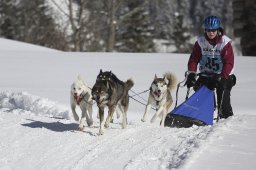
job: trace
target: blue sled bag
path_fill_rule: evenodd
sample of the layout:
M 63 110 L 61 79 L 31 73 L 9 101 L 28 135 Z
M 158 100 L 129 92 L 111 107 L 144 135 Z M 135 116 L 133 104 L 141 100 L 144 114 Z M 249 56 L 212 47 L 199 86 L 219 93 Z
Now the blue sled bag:
M 214 91 L 210 90 L 206 86 L 202 86 L 199 90 L 197 90 L 194 94 L 181 104 L 177 107 L 172 110 L 167 116 L 165 120 L 165 126 L 182 128 L 183 127 L 185 128 L 190 127 L 194 125 L 202 126 L 207 125 L 213 125 L 214 105 Z

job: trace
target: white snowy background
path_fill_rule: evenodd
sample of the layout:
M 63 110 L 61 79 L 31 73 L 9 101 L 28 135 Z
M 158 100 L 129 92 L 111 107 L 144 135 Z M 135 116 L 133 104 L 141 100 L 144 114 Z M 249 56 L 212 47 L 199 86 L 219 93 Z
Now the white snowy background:
M 94 106 L 94 125 L 91 129 L 85 125 L 84 132 L 76 131 L 78 124 L 72 117 L 69 104 L 70 86 L 80 73 L 91 88 L 101 68 L 105 71 L 112 70 L 123 82 L 132 76 L 135 80 L 135 86 L 131 89 L 137 93 L 148 89 L 155 75 L 161 76 L 168 71 L 175 73 L 179 81 L 183 81 L 189 54 L 174 54 L 160 53 L 156 54 L 118 53 L 82 53 L 62 52 L 10 40 L 0 39 L 0 170 L 7 170 L 95 170 L 122 170 L 156 170 L 160 169 L 217 170 L 227 169 L 236 170 L 244 169 L 253 170 L 256 166 L 256 149 L 255 145 L 256 139 L 256 104 L 255 100 L 256 92 L 256 81 L 255 77 L 256 69 L 256 57 L 235 56 L 235 73 L 237 77 L 237 84 L 232 91 L 232 101 L 234 116 L 225 120 L 221 120 L 212 126 L 200 127 L 195 126 L 186 129 L 168 128 L 159 127 L 159 120 L 154 124 L 149 123 L 153 110 L 146 123 L 140 121 L 144 112 L 145 106 L 131 99 L 128 114 L 128 125 L 126 129 L 121 129 L 121 119 L 115 119 L 102 137 L 97 135 L 99 128 L 99 121 L 96 117 L 98 107 Z M 186 89 L 182 88 L 179 93 L 179 103 L 184 101 Z M 144 103 L 149 93 L 144 93 L 137 99 Z M 172 93 L 175 100 L 176 88 Z

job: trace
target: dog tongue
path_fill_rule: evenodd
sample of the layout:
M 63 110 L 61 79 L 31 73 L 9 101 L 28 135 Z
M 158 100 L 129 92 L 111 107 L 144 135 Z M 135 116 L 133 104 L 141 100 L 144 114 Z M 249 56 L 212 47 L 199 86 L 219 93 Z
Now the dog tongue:
M 81 100 L 80 96 L 74 96 L 75 99 L 78 104 L 82 101 Z
M 154 94 L 158 97 L 160 97 L 160 93 L 159 93 L 155 91 Z

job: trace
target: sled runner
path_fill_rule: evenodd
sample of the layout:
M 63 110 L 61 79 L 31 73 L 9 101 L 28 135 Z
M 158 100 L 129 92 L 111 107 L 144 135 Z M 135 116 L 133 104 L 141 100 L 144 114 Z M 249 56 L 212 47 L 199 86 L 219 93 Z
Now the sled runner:
M 187 93 L 186 100 L 177 107 L 177 100 L 178 96 L 177 95 L 180 84 L 179 82 L 176 94 L 176 103 L 175 107 L 167 116 L 165 120 L 165 126 L 182 128 L 182 127 L 186 128 L 190 127 L 194 125 L 200 126 L 209 125 L 213 125 L 214 105 L 215 100 L 214 97 L 214 91 L 209 89 L 205 86 L 203 86 L 195 92 L 192 96 L 188 98 L 189 90 L 189 88 Z

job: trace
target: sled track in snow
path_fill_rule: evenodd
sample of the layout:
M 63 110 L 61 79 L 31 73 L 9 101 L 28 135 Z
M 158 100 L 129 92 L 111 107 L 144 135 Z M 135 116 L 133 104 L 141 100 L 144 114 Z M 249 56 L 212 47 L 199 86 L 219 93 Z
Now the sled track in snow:
M 192 152 L 196 149 L 200 147 L 200 143 L 208 137 L 208 136 L 212 131 L 212 127 L 195 127 L 191 128 L 185 129 L 189 131 L 185 132 L 182 130 L 179 132 L 177 132 L 178 136 L 177 135 L 177 140 L 179 144 L 174 148 L 172 149 L 173 151 L 173 153 L 171 161 L 168 166 L 168 169 L 175 169 L 180 167 L 185 164 L 184 163 L 189 157 Z
M 94 169 L 107 169 L 113 167 L 120 169 L 130 170 L 135 169 L 176 169 L 182 167 L 192 152 L 199 147 L 201 142 L 206 139 L 208 135 L 212 132 L 212 127 L 194 127 L 186 129 L 178 129 L 164 128 L 142 124 L 136 125 L 130 124 L 127 129 L 118 129 L 120 125 L 111 125 L 117 127 L 106 129 L 104 136 L 97 136 L 88 143 L 85 144 L 87 149 L 79 154 L 76 161 L 74 164 L 72 169 L 81 169 L 85 168 Z
M 99 129 L 99 121 L 95 120 L 95 128 L 85 128 L 88 133 L 81 133 L 86 139 L 83 147 L 80 151 L 74 152 L 72 151 L 69 157 L 73 157 L 69 165 L 71 169 L 106 169 L 114 167 L 118 169 L 132 170 L 133 169 L 178 169 L 182 167 L 191 156 L 191 155 L 196 149 L 200 148 L 202 142 L 204 142 L 214 129 L 214 126 L 199 127 L 195 126 L 188 128 L 165 128 L 147 123 L 143 123 L 139 121 L 129 123 L 126 129 L 121 129 L 121 125 L 118 123 L 111 124 L 109 128 L 105 129 L 105 134 L 101 136 L 96 135 Z M 22 112 L 34 113 L 36 115 L 50 117 L 53 115 L 60 115 L 64 118 L 68 115 L 68 111 L 60 107 L 53 102 L 30 95 L 26 93 L 13 93 L 5 92 L 0 94 L 1 110 L 18 110 Z M 58 122 L 62 122 L 62 120 L 58 120 Z M 80 136 L 78 133 L 76 136 Z M 72 150 L 71 146 L 69 149 Z

